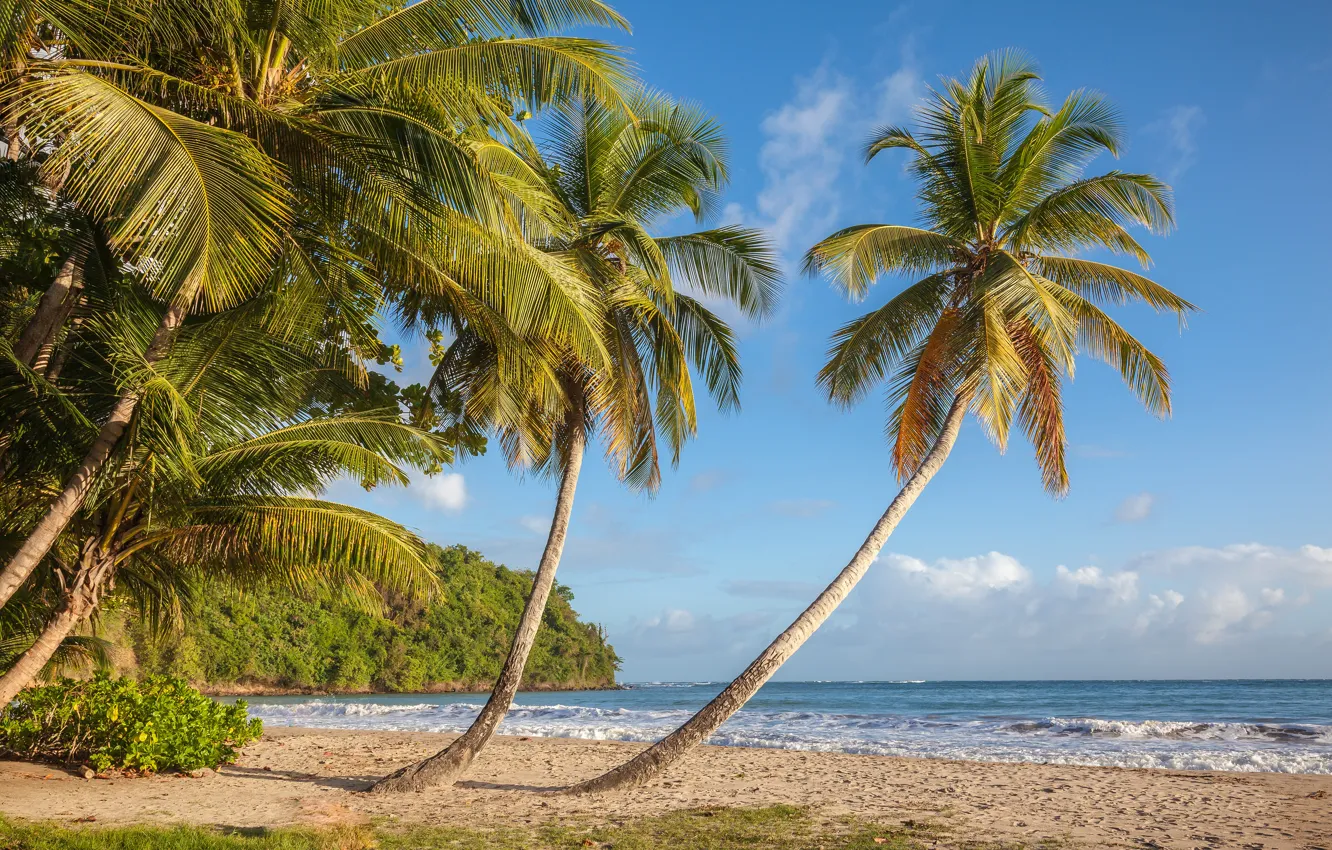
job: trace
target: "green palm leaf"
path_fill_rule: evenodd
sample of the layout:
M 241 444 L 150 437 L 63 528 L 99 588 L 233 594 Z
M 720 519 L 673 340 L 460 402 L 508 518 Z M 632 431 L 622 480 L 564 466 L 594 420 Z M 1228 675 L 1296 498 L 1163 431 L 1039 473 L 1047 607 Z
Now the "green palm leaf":
M 64 191 L 107 224 L 110 243 L 149 278 L 157 295 L 208 311 L 224 309 L 253 294 L 266 277 L 289 215 L 288 196 L 280 184 L 275 166 L 243 136 L 164 110 L 134 97 L 104 79 L 78 71 L 64 71 L 25 84 L 20 88 L 21 110 L 46 135 L 65 138 L 48 167 L 73 166 Z

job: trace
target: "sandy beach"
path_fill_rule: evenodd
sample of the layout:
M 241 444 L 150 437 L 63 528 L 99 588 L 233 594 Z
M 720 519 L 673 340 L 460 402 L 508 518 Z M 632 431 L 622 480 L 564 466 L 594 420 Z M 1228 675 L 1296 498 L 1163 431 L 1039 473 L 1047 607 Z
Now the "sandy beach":
M 625 759 L 643 745 L 556 738 L 497 738 L 477 762 L 470 780 L 457 787 L 385 799 L 356 793 L 367 781 L 438 749 L 451 735 L 272 728 L 233 765 L 208 778 L 87 779 L 51 766 L 0 761 L 0 812 L 12 817 L 73 822 L 94 817 L 98 823 L 194 823 L 244 827 L 390 820 L 483 828 L 495 825 L 532 826 L 550 822 L 619 820 L 695 807 L 795 804 L 829 816 L 851 814 L 887 823 L 925 821 L 944 827 L 947 845 L 989 840 L 1024 841 L 1059 840 L 1085 847 L 1235 848 L 1309 850 L 1332 849 L 1332 776 L 1173 771 L 972 762 L 704 746 L 656 783 L 608 798 L 551 796 L 540 791 L 592 775 Z

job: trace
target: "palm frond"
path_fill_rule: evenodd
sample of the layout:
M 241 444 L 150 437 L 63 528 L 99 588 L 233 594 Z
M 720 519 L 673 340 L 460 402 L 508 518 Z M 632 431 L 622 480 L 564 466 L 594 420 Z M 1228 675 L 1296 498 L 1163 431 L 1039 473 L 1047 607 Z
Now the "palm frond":
M 938 320 L 945 307 L 951 281 L 948 275 L 938 274 L 924 278 L 901 292 L 882 307 L 844 325 L 833 335 L 828 354 L 828 361 L 818 374 L 818 383 L 835 403 L 850 406 L 864 396 L 872 387 L 886 379 L 898 363 L 907 356 Z
M 858 225 L 841 230 L 822 240 L 809 250 L 803 263 L 806 274 L 826 274 L 833 283 L 853 300 L 860 300 L 866 295 L 870 286 L 880 275 L 902 273 L 933 273 L 953 265 L 958 259 L 960 245 L 950 237 L 925 229 L 896 225 Z
M 290 213 L 288 195 L 281 185 L 275 166 L 244 137 L 144 102 L 98 76 L 76 71 L 62 71 L 24 83 L 18 92 L 24 116 L 45 135 L 65 138 L 46 167 L 73 166 L 64 191 L 108 226 L 109 242 L 149 280 L 159 297 L 179 301 L 207 312 L 226 308 L 254 293 L 265 278 Z
M 755 319 L 766 317 L 774 311 L 781 292 L 782 275 L 775 249 L 765 234 L 757 230 L 734 225 L 678 236 L 660 238 L 656 241 L 672 272 L 672 277 L 699 293 L 725 299 L 739 307 L 748 318 Z

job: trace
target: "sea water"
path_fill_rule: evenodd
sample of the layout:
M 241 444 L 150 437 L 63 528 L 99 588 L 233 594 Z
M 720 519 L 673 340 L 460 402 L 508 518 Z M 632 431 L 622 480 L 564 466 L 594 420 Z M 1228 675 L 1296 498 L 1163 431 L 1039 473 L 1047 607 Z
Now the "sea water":
M 770 682 L 709 740 L 714 744 L 799 750 L 980 760 L 1203 770 L 1332 773 L 1332 680 L 1219 680 L 1211 681 L 881 682 Z M 501 734 L 653 742 L 671 731 L 718 692 L 723 683 L 638 683 L 618 691 L 521 693 L 499 729 Z M 270 725 L 375 730 L 454 732 L 467 728 L 484 701 L 483 695 L 396 695 L 341 697 L 278 697 L 249 699 L 250 712 Z

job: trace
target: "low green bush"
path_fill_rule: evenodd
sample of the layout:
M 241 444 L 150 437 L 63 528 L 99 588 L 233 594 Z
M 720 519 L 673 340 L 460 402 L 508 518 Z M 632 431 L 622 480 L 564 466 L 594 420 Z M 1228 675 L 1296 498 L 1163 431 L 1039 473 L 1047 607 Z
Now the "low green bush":
M 152 676 L 141 682 L 128 678 L 111 679 L 104 676 L 85 681 L 63 680 L 58 683 L 25 690 L 0 716 L 0 751 L 27 759 L 47 759 L 86 763 L 99 772 L 110 769 L 156 772 L 172 769 L 188 771 L 234 762 L 240 748 L 262 735 L 262 721 L 249 718 L 243 700 L 233 705 L 218 704 L 178 677 Z

